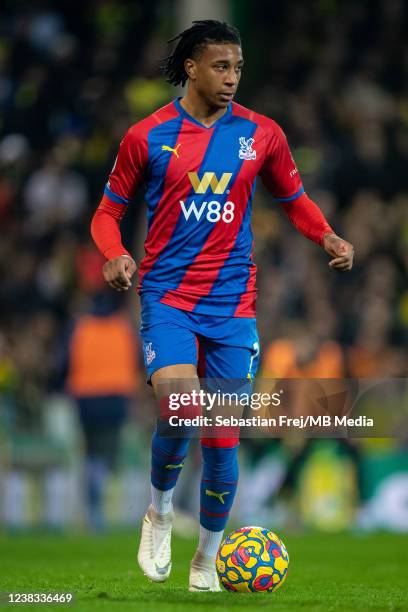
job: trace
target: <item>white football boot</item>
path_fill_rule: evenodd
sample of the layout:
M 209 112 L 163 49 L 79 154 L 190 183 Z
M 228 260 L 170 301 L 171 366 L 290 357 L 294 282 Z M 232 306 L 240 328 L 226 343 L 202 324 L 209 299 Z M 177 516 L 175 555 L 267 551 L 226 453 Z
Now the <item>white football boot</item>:
M 150 505 L 143 519 L 141 536 L 137 558 L 139 565 L 146 576 L 153 581 L 158 582 L 164 582 L 169 577 L 172 565 L 171 560 L 171 533 L 174 513 L 172 511 L 164 515 L 158 514 Z
M 189 586 L 189 591 L 194 592 L 218 592 L 222 590 L 220 586 L 215 564 L 215 559 L 214 559 L 203 554 L 197 550 L 190 565 Z

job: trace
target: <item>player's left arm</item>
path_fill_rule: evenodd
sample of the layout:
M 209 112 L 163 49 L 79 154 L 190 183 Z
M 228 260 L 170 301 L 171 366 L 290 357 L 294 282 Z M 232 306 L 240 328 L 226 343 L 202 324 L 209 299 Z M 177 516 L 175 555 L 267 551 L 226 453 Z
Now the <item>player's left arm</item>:
M 324 248 L 324 249 L 332 258 L 329 262 L 330 267 L 338 270 L 345 271 L 351 270 L 353 263 L 354 248 L 349 242 L 338 236 L 328 223 L 319 207 L 303 192 L 300 196 L 288 202 L 282 202 L 282 206 L 291 222 L 295 226 L 298 231 Z
M 329 263 L 329 267 L 343 271 L 352 270 L 354 249 L 350 243 L 338 236 L 329 224 L 317 204 L 310 199 L 304 191 L 298 170 L 292 156 L 284 133 L 278 125 L 274 124 L 273 131 L 260 175 L 267 188 L 281 204 L 294 227 L 306 237 L 320 245 L 332 258 Z

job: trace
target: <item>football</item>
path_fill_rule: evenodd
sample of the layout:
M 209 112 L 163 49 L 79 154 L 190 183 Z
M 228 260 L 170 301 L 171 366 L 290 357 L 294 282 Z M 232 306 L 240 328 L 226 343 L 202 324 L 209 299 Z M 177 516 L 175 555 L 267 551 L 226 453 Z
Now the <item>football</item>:
M 270 530 L 255 526 L 248 526 L 239 529 L 228 535 L 221 545 L 218 551 L 216 561 L 217 572 L 221 583 L 226 590 L 238 592 L 256 592 L 261 591 L 272 592 L 277 590 L 283 583 L 286 578 L 289 564 L 289 557 L 285 546 L 278 536 Z

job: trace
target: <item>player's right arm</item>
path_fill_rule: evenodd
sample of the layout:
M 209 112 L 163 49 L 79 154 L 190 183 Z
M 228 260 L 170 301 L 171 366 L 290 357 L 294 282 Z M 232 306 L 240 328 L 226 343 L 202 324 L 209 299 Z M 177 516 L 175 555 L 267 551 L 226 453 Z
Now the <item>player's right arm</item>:
M 127 132 L 120 145 L 118 154 L 104 191 L 103 197 L 92 219 L 91 226 L 91 233 L 97 247 L 107 260 L 103 267 L 104 278 L 110 286 L 119 291 L 126 290 L 131 286 L 131 280 L 137 268 L 136 264 L 129 252 L 123 247 L 120 229 L 120 223 L 126 211 L 127 207 L 132 200 L 139 185 L 143 182 L 147 161 L 147 143 L 142 137 L 137 125 L 133 126 Z

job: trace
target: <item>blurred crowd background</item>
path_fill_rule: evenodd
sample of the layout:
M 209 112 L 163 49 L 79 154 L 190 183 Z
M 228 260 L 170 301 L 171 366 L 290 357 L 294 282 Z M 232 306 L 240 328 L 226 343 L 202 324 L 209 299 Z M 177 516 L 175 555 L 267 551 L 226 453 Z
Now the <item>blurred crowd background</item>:
M 4 2 L 0 20 L 0 222 L 0 525 L 16 528 L 44 525 L 56 528 L 132 524 L 143 514 L 147 505 L 151 394 L 145 383 L 138 337 L 139 313 L 137 296 L 117 296 L 105 286 L 101 272 L 103 262 L 89 236 L 90 219 L 99 202 L 120 141 L 129 126 L 181 93 L 163 82 L 157 63 L 168 51 L 166 40 L 188 25 L 188 18 L 224 17 L 241 30 L 245 65 L 237 101 L 273 118 L 284 128 L 308 194 L 318 203 L 337 232 L 356 246 L 353 272 L 343 275 L 328 269 L 326 254 L 295 231 L 277 204 L 259 182 L 253 219 L 259 287 L 258 312 L 262 353 L 261 376 L 308 377 L 402 378 L 407 377 L 408 295 L 408 8 L 404 0 L 329 0 L 251 3 L 240 0 L 208 3 L 209 12 L 194 11 L 196 2 L 161 0 L 90 0 L 82 3 L 34 1 Z M 235 520 L 332 529 L 381 527 L 408 530 L 408 435 L 393 439 L 305 442 L 292 440 L 243 442 L 241 452 L 241 501 L 235 504 Z M 125 244 L 140 261 L 146 227 L 142 192 L 121 224 Z M 194 448 L 176 498 L 185 516 L 183 531 L 196 511 L 190 486 L 197 486 L 198 448 Z M 106 371 L 96 381 L 90 361 L 101 362 L 105 351 L 122 364 L 108 384 Z M 117 391 L 105 411 L 82 406 L 77 396 L 105 394 L 114 387 Z

